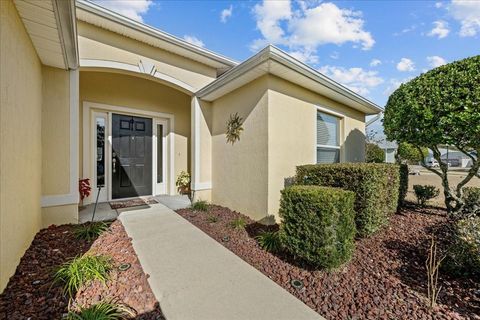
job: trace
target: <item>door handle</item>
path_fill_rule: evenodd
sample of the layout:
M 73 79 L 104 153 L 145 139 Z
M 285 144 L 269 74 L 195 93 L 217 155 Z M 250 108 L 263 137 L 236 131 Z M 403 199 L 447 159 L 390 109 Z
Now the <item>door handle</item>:
M 112 172 L 115 173 L 116 173 L 116 158 L 113 158 L 112 161 Z

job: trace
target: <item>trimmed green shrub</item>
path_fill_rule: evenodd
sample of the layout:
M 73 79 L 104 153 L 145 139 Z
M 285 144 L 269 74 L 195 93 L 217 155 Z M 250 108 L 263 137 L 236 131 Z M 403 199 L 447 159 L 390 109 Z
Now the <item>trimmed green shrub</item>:
M 449 273 L 458 276 L 467 276 L 480 275 L 480 217 L 471 217 L 469 218 L 457 221 L 455 225 L 455 230 L 451 247 L 450 247 L 444 263 L 444 269 Z
M 205 212 L 208 211 L 209 207 L 209 203 L 207 201 L 203 200 L 198 200 L 191 205 L 191 209 L 195 210 L 196 211 L 201 211 Z
M 265 250 L 273 253 L 278 252 L 281 250 L 282 246 L 279 235 L 279 231 L 262 231 L 259 235 L 255 237 L 260 247 Z
M 89 307 L 85 308 L 81 307 L 78 312 L 70 311 L 67 315 L 66 319 L 69 320 L 118 320 L 131 319 L 136 315 L 134 310 L 123 304 L 117 303 L 113 301 L 108 301 L 106 302 L 100 302 Z
M 415 195 L 417 199 L 418 204 L 422 205 L 420 206 L 425 206 L 428 201 L 438 196 L 440 192 L 438 188 L 432 185 L 414 185 L 413 187 Z
M 464 206 L 462 209 L 464 217 L 465 216 L 473 216 L 475 215 L 480 217 L 480 187 L 464 187 L 463 190 L 463 196 Z
M 374 143 L 366 143 L 365 157 L 365 161 L 369 163 L 384 163 L 385 161 L 385 154 L 384 150 Z
M 400 164 L 399 167 L 399 189 L 398 206 L 400 207 L 404 205 L 406 196 L 408 191 L 409 173 L 408 165 L 406 164 Z
M 322 164 L 297 166 L 296 183 L 303 185 L 314 185 L 336 187 L 355 192 L 355 220 L 358 234 L 362 237 L 368 236 L 374 233 L 387 223 L 389 215 L 396 212 L 398 204 L 399 194 L 399 166 L 394 164 L 358 163 L 342 163 L 338 164 Z
M 350 260 L 354 250 L 355 227 L 354 216 L 354 193 L 336 188 L 313 186 L 297 186 L 289 187 L 283 190 L 280 206 L 280 216 L 283 220 L 280 229 L 280 239 L 282 244 L 289 252 L 316 267 L 331 269 L 336 268 Z
M 108 279 L 110 270 L 112 270 L 113 266 L 111 258 L 107 256 L 98 255 L 98 256 L 86 254 L 75 258 L 61 265 L 56 272 L 54 276 L 54 282 L 61 282 L 64 286 L 64 291 L 72 298 L 74 295 L 81 286 L 93 280 L 99 280 L 104 283 Z

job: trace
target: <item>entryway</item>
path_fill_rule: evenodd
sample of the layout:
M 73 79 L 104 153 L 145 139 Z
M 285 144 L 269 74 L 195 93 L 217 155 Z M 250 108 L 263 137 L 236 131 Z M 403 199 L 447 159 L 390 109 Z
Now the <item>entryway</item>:
M 152 195 L 152 119 L 138 117 L 118 114 L 112 114 L 112 199 L 126 198 L 147 195 Z
M 173 154 L 174 139 L 173 126 L 174 116 L 169 114 L 89 102 L 84 102 L 83 107 L 84 131 L 83 160 L 83 177 L 90 178 L 92 189 L 92 194 L 86 202 L 88 204 L 96 201 L 98 194 L 98 201 L 101 202 L 147 196 L 168 195 L 175 194 Z

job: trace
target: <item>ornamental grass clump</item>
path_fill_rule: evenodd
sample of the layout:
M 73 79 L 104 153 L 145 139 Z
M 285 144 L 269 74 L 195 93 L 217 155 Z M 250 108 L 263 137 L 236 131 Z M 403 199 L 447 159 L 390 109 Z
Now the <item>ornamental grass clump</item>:
M 355 193 L 355 219 L 357 232 L 360 237 L 366 237 L 372 235 L 382 227 L 388 223 L 389 216 L 397 211 L 400 188 L 400 166 L 393 164 L 365 163 L 340 163 L 338 164 L 323 164 L 298 166 L 295 179 L 297 185 L 312 185 L 341 188 Z
M 276 253 L 281 251 L 282 247 L 281 241 L 280 240 L 279 231 L 262 231 L 259 235 L 255 237 L 260 247 L 265 250 L 272 253 Z
M 66 319 L 69 320 L 119 320 L 130 319 L 135 317 L 135 312 L 129 307 L 123 304 L 112 301 L 107 301 L 103 302 L 100 302 L 89 307 L 80 307 L 78 312 L 70 311 L 67 315 Z
M 107 231 L 109 226 L 104 222 L 93 222 L 91 223 L 87 223 L 76 226 L 74 230 L 74 233 L 77 239 L 81 239 L 83 240 L 90 241 L 95 239 L 99 237 L 103 232 Z
M 112 259 L 110 257 L 101 255 L 95 255 L 85 254 L 85 255 L 73 258 L 73 259 L 61 265 L 55 273 L 54 278 L 54 283 L 62 283 L 64 287 L 64 291 L 72 298 L 81 286 L 95 280 L 98 280 L 105 283 L 109 276 L 109 272 L 113 269 Z
M 209 204 L 207 201 L 203 200 L 198 200 L 191 205 L 191 209 L 196 211 L 200 211 L 207 212 L 209 208 Z
M 247 223 L 245 219 L 242 217 L 240 217 L 233 220 L 229 223 L 229 226 L 233 229 L 237 230 L 241 230 L 245 229 Z
M 279 211 L 282 221 L 279 234 L 282 245 L 293 255 L 318 268 L 334 269 L 349 261 L 354 251 L 354 240 L 356 232 L 354 206 L 355 196 L 353 192 L 335 188 L 315 186 L 292 186 L 283 190 Z

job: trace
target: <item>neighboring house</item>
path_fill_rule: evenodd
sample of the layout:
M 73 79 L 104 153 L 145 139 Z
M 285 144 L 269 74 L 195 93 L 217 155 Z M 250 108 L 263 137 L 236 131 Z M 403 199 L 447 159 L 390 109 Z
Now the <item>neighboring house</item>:
M 94 192 L 82 204 L 93 202 L 101 185 L 100 201 L 145 195 L 176 194 L 175 180 L 181 171 L 190 171 L 196 197 L 240 211 L 258 220 L 278 213 L 280 194 L 285 178 L 294 175 L 296 165 L 319 162 L 364 162 L 365 138 L 365 116 L 381 112 L 381 108 L 274 47 L 268 46 L 242 64 L 90 3 L 54 0 L 38 1 L 1 1 L 1 56 L 0 213 L 1 224 L 0 253 L 1 266 L 0 291 L 4 286 L 38 229 L 53 224 L 74 223 L 78 221 L 78 178 L 90 178 Z M 232 145 L 226 142 L 226 122 L 235 113 L 242 117 L 244 130 L 239 141 Z
M 366 131 L 369 138 L 370 142 L 376 144 L 384 151 L 385 155 L 385 163 L 395 163 L 396 161 L 395 156 L 398 148 L 398 144 L 394 141 L 388 141 L 385 136 L 383 131 L 383 127 L 381 121 L 380 121 L 383 117 L 383 113 L 379 113 L 379 114 L 373 117 L 366 122 Z
M 459 151 L 455 151 L 443 149 L 441 149 L 442 156 L 441 157 L 442 161 L 449 163 L 451 167 L 454 167 L 467 168 L 472 166 L 472 159 L 467 155 Z

